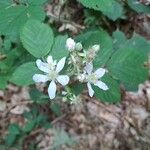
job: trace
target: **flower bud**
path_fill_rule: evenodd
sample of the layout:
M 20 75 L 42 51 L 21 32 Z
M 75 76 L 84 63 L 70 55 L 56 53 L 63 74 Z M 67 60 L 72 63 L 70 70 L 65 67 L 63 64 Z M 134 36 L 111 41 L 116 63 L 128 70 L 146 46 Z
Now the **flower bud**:
M 77 79 L 81 82 L 83 82 L 85 80 L 86 76 L 83 74 L 79 74 L 77 77 Z
M 77 51 L 81 51 L 83 48 L 81 43 L 79 41 L 77 44 L 76 42 L 75 48 Z
M 92 48 L 95 52 L 99 51 L 100 47 L 100 45 L 93 45 Z
M 75 50 L 76 43 L 75 42 L 72 38 L 68 38 L 66 42 L 66 47 L 70 52 Z

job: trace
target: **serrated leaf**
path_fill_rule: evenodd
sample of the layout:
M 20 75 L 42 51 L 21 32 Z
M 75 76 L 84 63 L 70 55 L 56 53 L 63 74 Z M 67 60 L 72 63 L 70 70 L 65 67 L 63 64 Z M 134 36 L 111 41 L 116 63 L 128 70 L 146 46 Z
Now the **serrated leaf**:
M 114 0 L 91 0 L 93 1 L 89 0 L 77 0 L 80 2 L 86 7 L 96 9 L 94 10 L 104 11 L 112 6 Z
M 146 6 L 142 4 L 136 0 L 128 0 L 128 5 L 134 10 L 139 13 L 144 13 L 149 14 L 150 12 L 150 7 L 148 6 Z
M 27 51 L 37 58 L 42 57 L 48 54 L 48 53 L 51 49 L 53 42 L 53 38 L 54 40 L 52 29 L 46 25 L 36 20 L 29 20 L 25 25 L 22 30 L 21 35 L 21 40 L 23 45 Z
M 8 129 L 10 134 L 15 134 L 16 135 L 20 134 L 20 129 L 18 125 L 19 124 L 10 124 L 9 128 Z
M 0 75 L 0 89 L 4 90 L 6 88 L 9 77 L 5 75 L 4 77 L 4 75 Z
M 116 21 L 118 18 L 122 17 L 124 12 L 123 11 L 123 6 L 122 8 L 121 4 L 117 3 L 119 2 L 113 1 L 113 3 L 110 8 L 108 8 L 104 11 L 103 12 L 104 16 L 105 15 L 110 19 L 114 21 Z
M 138 85 L 139 84 L 143 82 L 147 79 L 148 75 L 148 71 L 144 66 L 144 61 L 143 54 L 141 54 L 134 49 L 133 49 L 127 48 L 129 49 L 122 49 L 116 52 L 111 59 L 108 65 L 108 68 L 111 73 L 114 77 L 118 79 L 123 83 L 127 84 L 131 91 L 132 90 L 137 89 Z
M 41 5 L 37 5 L 27 4 L 27 6 L 23 5 L 11 5 L 11 2 L 9 7 L 8 4 L 10 3 L 4 3 L 7 5 L 3 5 L 1 9 L 0 10 L 0 35 L 7 35 L 15 37 L 18 36 L 21 28 L 26 22 L 29 18 L 33 18 L 41 21 L 44 20 L 45 16 L 45 13 Z
M 94 45 L 94 44 L 98 44 L 100 45 L 100 49 L 94 61 L 94 67 L 98 68 L 106 63 L 111 55 L 113 51 L 113 42 L 111 38 L 104 30 L 100 29 L 101 30 L 91 31 L 87 32 L 82 34 L 83 35 L 78 36 L 77 39 L 79 41 L 83 44 L 85 48 L 88 48 Z
M 36 89 L 32 89 L 30 92 L 30 94 L 31 100 L 32 100 L 38 104 L 46 104 L 48 102 L 49 98 L 49 96 L 42 93 Z
M 8 134 L 5 139 L 6 144 L 9 146 L 11 146 L 15 141 L 17 137 L 17 135 L 13 134 Z
M 29 122 L 28 121 L 23 129 L 24 132 L 29 132 L 33 130 L 36 124 L 35 120 L 32 121 Z
M 77 0 L 80 2 L 86 7 L 91 8 L 95 10 L 101 11 L 102 13 L 111 19 L 115 21 L 117 19 L 123 15 L 123 9 L 121 5 L 117 2 L 113 0 L 91 0 L 93 1 L 89 0 Z
M 109 89 L 106 91 L 102 90 L 99 88 L 95 86 L 93 86 L 95 93 L 96 98 L 98 98 L 98 99 L 103 101 L 104 102 L 112 103 L 116 103 L 120 101 L 121 99 L 121 95 L 119 85 L 119 83 L 109 75 L 104 75 L 104 77 L 102 79 L 103 82 L 107 84 L 105 85 L 107 85 Z
M 61 116 L 62 114 L 60 105 L 56 103 L 51 103 L 51 106 L 50 107 L 53 112 L 58 116 Z
M 48 1 L 49 0 L 20 0 L 23 2 L 27 3 L 31 5 L 41 5 Z
M 68 37 L 67 35 L 60 35 L 56 37 L 55 40 L 54 44 L 52 48 L 52 52 L 51 50 L 50 55 L 52 55 L 54 59 L 59 60 L 64 57 L 67 57 L 69 53 L 70 52 L 66 49 L 65 44 L 66 46 L 66 41 Z
M 9 80 L 12 82 L 20 86 L 26 86 L 34 83 L 34 82 L 32 78 L 35 73 L 39 73 L 39 71 L 34 62 L 30 62 L 26 63 L 18 67 L 14 72 L 11 79 Z
M 116 50 L 122 47 L 127 40 L 127 39 L 123 32 L 122 32 L 118 30 L 117 29 L 114 33 L 113 31 L 113 46 L 115 50 Z

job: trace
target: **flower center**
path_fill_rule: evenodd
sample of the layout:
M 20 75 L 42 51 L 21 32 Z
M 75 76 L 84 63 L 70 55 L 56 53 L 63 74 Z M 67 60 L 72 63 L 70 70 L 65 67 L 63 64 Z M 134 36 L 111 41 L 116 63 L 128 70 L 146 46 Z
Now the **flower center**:
M 57 78 L 58 74 L 56 71 L 51 71 L 48 76 L 49 76 L 50 80 L 55 80 Z
M 94 84 L 98 81 L 98 79 L 94 73 L 92 74 L 87 76 L 88 83 L 89 82 L 90 82 Z

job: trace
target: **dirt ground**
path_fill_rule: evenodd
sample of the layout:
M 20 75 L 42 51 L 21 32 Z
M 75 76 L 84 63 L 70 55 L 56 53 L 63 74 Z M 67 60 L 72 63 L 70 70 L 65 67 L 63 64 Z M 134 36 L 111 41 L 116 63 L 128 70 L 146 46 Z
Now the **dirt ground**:
M 63 114 L 59 117 L 57 117 L 51 120 L 53 124 L 53 128 L 46 130 L 41 128 L 36 130 L 32 132 L 28 135 L 24 144 L 24 149 L 28 149 L 28 143 L 31 139 L 37 141 L 37 146 L 42 150 L 49 150 L 53 143 L 54 131 L 54 127 L 55 128 L 64 130 L 77 140 L 71 147 L 64 145 L 60 148 L 63 150 L 84 150 L 82 149 L 91 150 L 113 150 L 111 149 L 120 150 L 149 150 L 150 144 L 150 84 L 148 81 L 144 85 L 140 85 L 137 93 L 126 93 L 121 103 L 117 105 L 104 104 L 94 99 L 89 98 L 85 92 L 82 96 L 82 101 L 77 105 L 69 105 L 64 103 L 60 101 L 61 106 Z M 21 89 L 13 85 L 9 85 L 6 91 L 0 91 L 0 118 L 1 116 L 0 125 L 0 134 L 4 136 L 7 134 L 7 128 L 8 124 L 13 123 L 17 123 L 22 126 L 25 122 L 22 114 L 25 110 L 29 110 L 32 106 L 28 93 L 28 89 L 26 88 Z M 45 106 L 40 108 L 42 112 Z M 47 115 L 51 116 L 54 114 L 50 113 Z M 48 113 L 45 109 L 45 113 Z

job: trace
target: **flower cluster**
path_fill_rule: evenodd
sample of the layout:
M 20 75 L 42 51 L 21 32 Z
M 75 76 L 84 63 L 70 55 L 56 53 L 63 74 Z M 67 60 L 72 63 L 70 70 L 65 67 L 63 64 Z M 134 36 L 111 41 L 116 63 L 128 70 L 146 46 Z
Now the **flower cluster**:
M 50 99 L 54 99 L 56 95 L 56 84 L 59 83 L 63 86 L 66 86 L 69 82 L 69 81 L 72 76 L 72 80 L 77 80 L 82 83 L 86 83 L 88 88 L 89 94 L 92 98 L 94 94 L 94 91 L 92 87 L 92 85 L 96 86 L 103 90 L 108 90 L 108 86 L 103 82 L 100 80 L 103 75 L 107 72 L 104 68 L 100 68 L 95 71 L 93 71 L 93 65 L 92 63 L 96 55 L 100 48 L 100 46 L 98 45 L 94 45 L 87 50 L 83 48 L 82 44 L 80 42 L 76 43 L 73 39 L 69 38 L 68 38 L 66 42 L 66 47 L 67 49 L 70 53 L 68 59 L 68 63 L 71 67 L 72 74 L 69 75 L 69 73 L 66 75 L 60 75 L 60 73 L 63 69 L 65 65 L 66 61 L 65 57 L 58 61 L 58 64 L 56 60 L 53 60 L 52 56 L 48 56 L 46 62 L 42 62 L 39 58 L 36 62 L 37 67 L 43 72 L 45 73 L 41 74 L 34 74 L 33 79 L 36 83 L 40 83 L 50 81 L 49 87 L 48 88 L 48 92 Z M 72 104 L 76 102 L 79 97 L 74 95 L 74 94 L 67 91 L 68 92 L 63 92 L 65 97 L 64 96 L 63 101 L 65 101 L 69 98 Z

